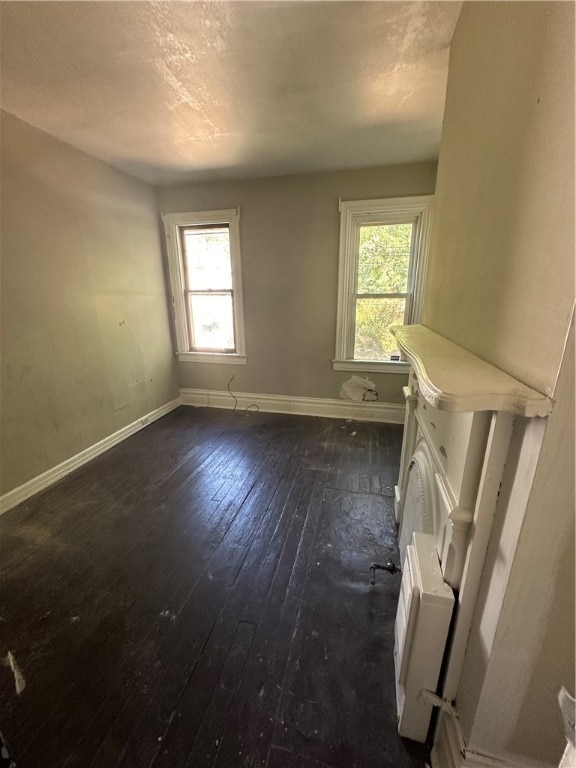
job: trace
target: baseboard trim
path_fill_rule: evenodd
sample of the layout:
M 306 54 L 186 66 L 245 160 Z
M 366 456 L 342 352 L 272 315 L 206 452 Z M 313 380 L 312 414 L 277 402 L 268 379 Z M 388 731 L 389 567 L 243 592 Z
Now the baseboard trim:
M 57 481 L 91 460 L 181 405 L 180 397 L 171 401 L 147 414 L 61 463 L 12 490 L 0 497 L 0 515 L 6 512 Z
M 234 393 L 238 402 L 237 409 L 244 409 L 252 404 L 257 404 L 261 412 L 301 415 L 305 415 L 399 424 L 404 424 L 405 405 L 374 402 L 356 402 L 334 399 L 259 394 L 255 393 Z M 234 408 L 235 403 L 228 391 L 206 390 L 185 388 L 180 390 L 181 401 L 184 405 L 230 409 Z
M 471 751 L 466 747 L 460 725 L 459 719 L 456 713 L 441 712 L 437 729 L 434 746 L 431 753 L 431 762 L 432 768 L 555 768 L 552 764 L 544 763 L 530 759 L 524 756 L 514 756 L 506 755 L 501 758 Z
M 147 414 L 47 471 L 35 477 L 0 497 L 0 515 L 6 512 L 54 483 L 143 428 L 181 405 L 200 406 L 229 409 L 234 408 L 234 400 L 227 391 L 188 389 L 181 389 L 179 397 Z M 309 398 L 248 393 L 235 393 L 238 401 L 238 408 L 242 409 L 254 403 L 264 412 L 318 416 L 400 424 L 404 422 L 405 407 L 401 405 L 373 402 L 356 402 L 318 398 Z

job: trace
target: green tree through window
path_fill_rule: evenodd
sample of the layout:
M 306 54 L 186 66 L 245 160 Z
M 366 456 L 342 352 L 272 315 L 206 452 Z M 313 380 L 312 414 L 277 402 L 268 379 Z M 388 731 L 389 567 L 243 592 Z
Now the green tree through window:
M 390 325 L 404 323 L 407 297 L 409 268 L 413 231 L 412 223 L 364 225 L 359 228 L 359 241 L 356 298 L 354 350 L 354 358 L 360 360 L 386 360 L 396 348 L 396 342 L 389 330 Z
M 430 212 L 433 199 L 430 195 L 405 197 L 347 201 L 339 200 L 340 221 L 339 275 L 335 355 L 333 370 L 347 370 L 397 372 L 406 370 L 406 364 L 400 360 L 395 338 L 390 332 L 390 326 L 418 323 L 422 304 L 431 216 Z

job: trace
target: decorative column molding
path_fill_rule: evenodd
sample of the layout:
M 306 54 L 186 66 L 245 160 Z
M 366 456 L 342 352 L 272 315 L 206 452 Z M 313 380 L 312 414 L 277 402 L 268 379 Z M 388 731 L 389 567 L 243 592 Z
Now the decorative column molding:
M 409 386 L 403 388 L 403 392 L 406 402 L 406 406 L 404 428 L 404 434 L 402 446 L 399 477 L 398 484 L 394 487 L 395 495 L 395 500 L 394 505 L 396 521 L 400 526 L 402 519 L 408 473 L 408 465 L 415 448 L 417 429 L 416 412 L 416 408 L 418 400 L 418 393 Z

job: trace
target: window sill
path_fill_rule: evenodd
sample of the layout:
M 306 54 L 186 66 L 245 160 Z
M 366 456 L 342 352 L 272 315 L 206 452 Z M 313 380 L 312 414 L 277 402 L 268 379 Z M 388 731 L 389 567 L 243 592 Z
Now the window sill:
M 345 360 L 332 360 L 333 370 L 340 371 L 357 371 L 387 373 L 407 374 L 410 368 L 410 364 L 405 361 L 367 361 Z
M 234 353 L 219 353 L 197 352 L 179 352 L 177 354 L 179 362 L 208 363 L 240 365 L 247 365 L 247 356 Z

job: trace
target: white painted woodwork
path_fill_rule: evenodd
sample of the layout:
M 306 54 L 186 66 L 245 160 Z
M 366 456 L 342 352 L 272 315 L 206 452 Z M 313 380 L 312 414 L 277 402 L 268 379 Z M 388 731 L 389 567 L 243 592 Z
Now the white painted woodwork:
M 358 257 L 360 230 L 361 225 L 379 224 L 412 223 L 414 232 L 407 280 L 404 323 L 412 323 L 419 320 L 422 306 L 431 223 L 432 195 L 347 201 L 340 201 L 339 206 L 341 215 L 340 226 L 337 319 L 335 358 L 333 362 L 334 370 L 406 371 L 406 365 L 401 361 L 359 361 L 353 359 L 354 349 Z
M 336 371 L 347 371 L 402 374 L 408 374 L 410 367 L 405 361 L 366 361 L 344 360 L 338 360 L 334 359 L 332 362 L 332 368 Z
M 546 759 L 556 766 L 564 746 L 564 736 L 557 708 L 557 691 L 563 684 L 573 691 L 574 679 L 574 362 L 574 335 L 572 331 L 558 381 L 554 411 L 548 419 L 516 420 L 480 587 L 457 696 L 458 708 L 468 746 L 474 750 L 504 756 L 510 753 Z M 527 716 L 527 701 L 531 702 L 532 716 Z
M 465 741 L 448 746 L 447 726 L 455 721 L 442 712 L 431 759 L 435 768 L 486 765 L 529 767 L 536 758 L 557 767 L 565 743 L 555 699 L 560 684 L 574 685 L 574 639 L 560 630 L 565 626 L 574 629 L 574 373 L 562 380 L 561 360 L 574 351 L 574 341 L 566 341 L 574 300 L 574 3 L 465 3 L 451 46 L 449 83 L 436 191 L 436 210 L 422 323 L 527 385 L 554 398 L 554 409 L 549 418 L 530 421 L 531 433 L 547 421 L 541 449 L 531 441 L 516 449 L 514 443 L 523 419 L 517 417 L 486 558 L 456 702 Z M 520 457 L 525 468 L 536 453 L 539 466 L 532 480 L 518 464 Z M 491 761 L 477 759 L 480 753 L 493 756 Z M 506 583 L 503 603 L 500 584 Z
M 401 562 L 404 562 L 407 548 L 412 542 L 413 532 L 418 531 L 435 536 L 437 542 L 444 523 L 440 517 L 440 511 L 437 501 L 437 496 L 434 479 L 435 475 L 433 460 L 428 446 L 425 441 L 420 440 L 414 451 L 408 468 L 403 519 L 399 534 L 399 547 Z
M 398 484 L 395 489 L 396 512 L 400 525 L 400 544 L 401 558 L 415 529 L 436 534 L 438 551 L 445 579 L 454 588 L 459 588 L 465 559 L 469 527 L 472 522 L 474 505 L 483 462 L 490 418 L 488 412 L 468 413 L 442 412 L 426 403 L 420 392 L 418 377 L 411 371 L 408 387 L 403 390 L 407 400 L 406 422 Z
M 398 483 L 395 487 L 395 499 L 394 504 L 396 521 L 400 524 L 402 523 L 403 511 L 409 461 L 414 451 L 416 436 L 416 428 L 415 411 L 418 397 L 413 385 L 402 388 L 406 403 L 406 408 L 404 426 L 404 431 L 401 455 L 399 476 Z
M 179 397 L 154 410 L 63 462 L 0 497 L 0 514 L 6 512 L 35 494 L 46 488 L 138 431 L 181 405 L 213 407 L 230 409 L 234 407 L 234 400 L 227 391 L 217 391 L 181 389 Z M 265 412 L 320 416 L 399 424 L 403 423 L 404 409 L 399 405 L 376 402 L 359 403 L 321 398 L 307 398 L 247 393 L 235 393 L 239 410 L 255 404 L 261 412 Z
M 490 416 L 487 411 L 456 413 L 442 411 L 427 404 L 424 397 L 419 397 L 416 413 L 416 419 L 419 430 L 425 438 L 433 454 L 436 466 L 446 482 L 447 490 L 454 504 L 462 508 L 470 509 L 474 503 L 483 456 Z
M 412 365 L 418 378 L 420 391 L 427 402 L 439 410 L 457 413 L 476 411 L 505 411 L 529 417 L 548 415 L 552 409 L 552 402 L 550 398 L 526 386 L 507 374 L 482 360 L 458 345 L 439 335 L 423 325 L 395 326 L 391 329 L 397 340 L 400 348 Z
M 472 534 L 467 544 L 466 556 L 461 584 L 457 599 L 454 628 L 451 637 L 448 652 L 448 660 L 442 694 L 448 700 L 455 699 L 461 674 L 464 657 L 490 535 L 497 500 L 512 432 L 513 418 L 511 414 L 505 412 L 495 413 L 492 416 L 472 524 Z
M 435 536 L 416 532 L 413 536 L 411 544 L 407 547 L 395 625 L 395 644 L 394 657 L 396 672 L 396 691 L 399 734 L 416 741 L 425 742 L 433 705 L 422 696 L 423 691 L 435 692 L 437 684 L 454 603 L 453 590 L 444 582 L 437 554 Z
M 0 496 L 0 514 L 4 513 L 48 487 L 111 448 L 181 405 L 180 397 L 173 400 L 141 417 L 117 431 L 23 484 Z
M 433 504 L 449 508 L 457 500 L 472 504 L 468 510 L 462 504 L 451 512 L 453 552 L 465 551 L 465 564 L 451 566 L 463 573 L 456 596 L 455 613 L 445 659 L 445 678 L 436 702 L 442 706 L 432 754 L 433 768 L 552 768 L 552 764 L 509 750 L 515 731 L 521 729 L 526 687 L 538 673 L 533 671 L 534 658 L 539 656 L 547 622 L 536 619 L 531 622 L 517 615 L 521 600 L 545 618 L 551 597 L 551 584 L 558 576 L 564 528 L 569 539 L 570 526 L 564 511 L 573 497 L 573 479 L 568 468 L 573 451 L 573 366 L 573 354 L 561 373 L 557 409 L 551 418 L 519 418 L 506 410 L 475 414 L 443 412 L 421 401 L 418 378 L 412 372 L 405 392 L 416 437 L 406 437 L 415 443 L 412 461 L 426 445 L 427 456 L 442 467 L 436 474 L 438 496 Z M 563 433 L 541 474 L 547 479 L 547 490 L 534 500 L 537 466 L 552 425 Z M 460 456 L 452 470 L 439 446 L 452 434 Z M 408 520 L 412 501 L 409 482 L 404 494 L 404 521 Z M 519 636 L 512 642 L 508 637 L 510 626 L 524 626 L 527 640 Z M 447 582 L 445 563 L 450 556 L 437 541 L 444 577 Z M 559 495 L 552 509 L 548 503 L 553 486 Z M 534 566 L 542 561 L 550 565 L 545 570 Z M 438 428 L 437 417 L 449 419 Z M 530 534 L 530 525 L 539 531 L 538 535 Z M 533 582 L 528 596 L 525 582 Z M 556 532 L 549 542 L 547 530 Z M 474 429 L 472 418 L 481 418 Z M 549 557 L 540 558 L 542 552 L 551 552 Z M 478 483 L 473 477 L 481 469 Z M 522 536 L 530 542 L 522 546 Z M 527 517 L 532 503 L 532 517 Z M 444 519 L 442 508 L 438 519 Z
M 165 229 L 171 292 L 172 313 L 176 343 L 176 351 L 181 362 L 216 363 L 243 365 L 247 363 L 245 340 L 239 220 L 240 212 L 238 208 L 186 213 L 166 213 L 162 216 Z M 182 227 L 210 224 L 227 224 L 229 229 L 230 254 L 233 286 L 234 324 L 236 351 L 232 353 L 206 352 L 191 351 L 187 323 L 188 323 L 185 299 L 185 279 L 184 256 L 180 231 Z
M 236 406 L 240 411 L 250 406 L 258 406 L 259 411 L 266 412 L 317 416 L 389 423 L 402 424 L 404 419 L 404 407 L 393 403 L 375 402 L 354 402 L 337 399 L 264 394 L 258 393 L 233 392 L 238 405 L 228 391 L 180 388 L 181 403 L 185 405 L 232 409 Z
M 440 712 L 438 725 L 436 733 L 436 740 L 431 752 L 431 762 L 432 768 L 556 768 L 555 765 L 528 758 L 524 756 L 508 756 L 504 758 L 473 751 L 467 747 L 462 732 L 461 724 L 458 715 L 453 709 L 447 708 Z M 561 766 L 558 768 L 574 768 L 574 763 L 570 763 L 566 767 Z
M 444 581 L 456 589 L 455 615 L 446 650 L 446 669 L 440 699 L 450 702 L 456 699 L 500 489 L 509 449 L 515 414 L 536 416 L 550 412 L 551 401 L 422 326 L 406 326 L 393 329 L 402 350 L 413 367 L 405 390 L 407 426 L 396 495 L 397 506 L 400 511 L 400 548 L 405 550 L 413 532 L 420 530 L 432 533 Z M 544 430 L 545 419 L 536 419 L 537 432 Z

